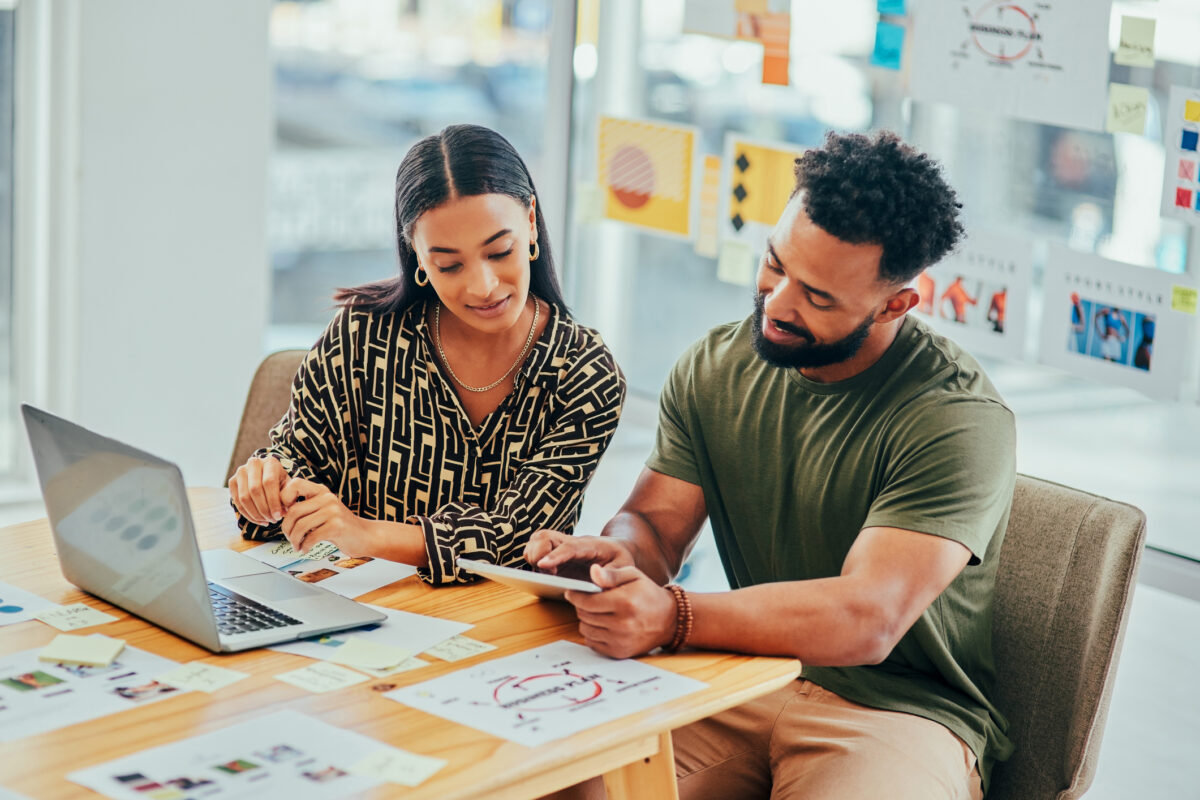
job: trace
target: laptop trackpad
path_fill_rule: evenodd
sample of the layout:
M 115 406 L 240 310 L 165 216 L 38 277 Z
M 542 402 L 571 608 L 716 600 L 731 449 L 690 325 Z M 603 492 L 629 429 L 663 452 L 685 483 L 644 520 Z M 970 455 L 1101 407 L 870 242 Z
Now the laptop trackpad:
M 270 602 L 279 602 L 299 598 L 311 597 L 320 592 L 313 587 L 277 572 L 270 572 L 223 579 L 219 582 L 227 587 L 245 595 Z

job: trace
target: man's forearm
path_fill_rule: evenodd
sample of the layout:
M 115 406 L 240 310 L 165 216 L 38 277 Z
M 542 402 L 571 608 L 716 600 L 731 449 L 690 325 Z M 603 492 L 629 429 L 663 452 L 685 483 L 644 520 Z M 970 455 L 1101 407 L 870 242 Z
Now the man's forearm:
M 659 543 L 659 538 L 650 523 L 641 515 L 626 511 L 617 513 L 606 525 L 600 535 L 619 540 L 627 548 L 634 560 L 635 565 L 650 578 L 660 584 L 666 584 L 676 575 L 682 564 L 683 554 L 673 556 L 665 552 Z

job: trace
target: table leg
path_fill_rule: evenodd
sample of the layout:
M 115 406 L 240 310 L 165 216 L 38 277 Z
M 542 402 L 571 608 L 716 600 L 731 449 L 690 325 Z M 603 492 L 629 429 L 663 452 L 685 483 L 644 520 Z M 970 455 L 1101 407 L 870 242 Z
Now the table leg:
M 673 746 L 670 732 L 664 732 L 659 737 L 659 748 L 656 754 L 639 760 L 614 771 L 604 774 L 604 782 L 609 800 L 678 800 L 678 791 L 675 776 Z

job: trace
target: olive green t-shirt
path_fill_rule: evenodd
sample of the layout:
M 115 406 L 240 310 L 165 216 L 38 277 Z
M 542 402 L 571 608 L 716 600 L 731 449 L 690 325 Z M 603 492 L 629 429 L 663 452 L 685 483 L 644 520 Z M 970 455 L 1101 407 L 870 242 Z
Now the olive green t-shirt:
M 823 384 L 807 380 L 796 370 L 767 365 L 752 349 L 750 319 L 717 327 L 679 358 L 662 391 L 656 445 L 647 462 L 649 469 L 701 486 L 724 570 L 733 589 L 769 582 L 825 578 L 839 575 L 848 551 L 863 527 L 886 526 L 949 538 L 968 547 L 970 563 L 924 613 L 882 663 L 868 666 L 803 668 L 804 677 L 852 701 L 872 707 L 915 714 L 939 722 L 961 737 L 976 754 L 986 790 L 991 764 L 1011 754 L 1006 721 L 991 702 L 994 670 L 991 639 L 994 577 L 1015 481 L 1015 432 L 1013 415 L 976 361 L 955 344 L 910 316 L 885 354 L 868 369 L 845 381 Z

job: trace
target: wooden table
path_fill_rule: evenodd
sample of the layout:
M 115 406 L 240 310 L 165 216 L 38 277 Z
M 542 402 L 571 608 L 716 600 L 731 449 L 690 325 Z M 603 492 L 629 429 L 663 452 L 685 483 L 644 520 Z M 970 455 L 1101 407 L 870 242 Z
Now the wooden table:
M 266 650 L 218 656 L 76 589 L 61 576 L 45 519 L 0 530 L 6 558 L 0 569 L 0 579 L 61 604 L 81 602 L 121 618 L 117 621 L 85 630 L 124 639 L 131 645 L 179 662 L 199 660 L 247 673 L 251 676 L 213 694 L 190 692 L 168 700 L 0 745 L 0 785 L 39 800 L 98 796 L 64 778 L 71 771 L 228 726 L 286 707 L 409 751 L 445 759 L 449 764 L 416 789 L 390 784 L 370 792 L 371 798 L 530 798 L 603 774 L 610 798 L 676 798 L 670 731 L 786 685 L 800 674 L 796 660 L 701 652 L 643 657 L 644 662 L 705 682 L 707 689 L 535 748 L 525 747 L 383 698 L 384 689 L 417 683 L 485 661 L 559 640 L 581 641 L 571 606 L 543 601 L 492 582 L 433 589 L 414 576 L 358 598 L 366 602 L 474 624 L 467 636 L 497 645 L 497 649 L 457 663 L 436 662 L 419 669 L 323 694 L 312 694 L 272 678 L 311 662 L 303 657 Z M 238 538 L 225 489 L 192 489 L 190 495 L 201 548 L 254 546 Z M 0 627 L 0 655 L 46 645 L 58 632 L 39 621 Z

